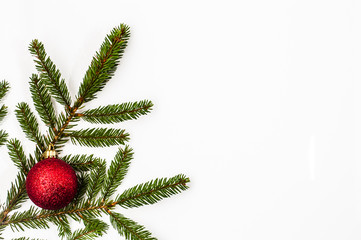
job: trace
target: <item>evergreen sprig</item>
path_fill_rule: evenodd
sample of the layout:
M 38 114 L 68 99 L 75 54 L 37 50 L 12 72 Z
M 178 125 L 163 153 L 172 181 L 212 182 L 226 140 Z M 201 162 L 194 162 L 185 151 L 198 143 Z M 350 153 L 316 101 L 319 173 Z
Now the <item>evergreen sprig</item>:
M 91 128 L 89 129 L 85 129 L 74 131 L 69 135 L 73 144 L 78 144 L 82 146 L 95 147 L 107 147 L 117 145 L 121 145 L 125 143 L 125 142 L 129 140 L 129 134 L 124 132 L 126 131 L 122 129 L 102 128 Z
M 111 164 L 109 169 L 108 170 L 102 190 L 103 201 L 113 194 L 121 183 L 127 173 L 130 163 L 133 157 L 133 153 L 131 148 L 127 145 L 124 150 L 120 148 Z
M 43 80 L 39 79 L 38 75 L 34 74 L 33 74 L 30 79 L 30 89 L 35 107 L 37 111 L 43 122 L 53 130 L 53 131 L 57 129 L 55 127 L 56 121 L 56 116 L 54 107 L 48 90 Z
M 18 231 L 20 230 L 23 231 L 27 228 L 41 229 L 45 229 L 50 227 L 48 223 L 48 219 L 32 219 L 32 221 L 21 221 L 21 219 L 25 219 L 30 218 L 39 214 L 41 210 L 36 209 L 35 207 L 31 206 L 30 209 L 22 212 L 16 212 L 11 216 L 9 220 L 11 228 Z
M 57 226 L 58 231 L 58 235 L 63 238 L 71 234 L 72 231 L 71 230 L 70 224 L 67 217 L 65 216 L 56 216 L 54 217 L 50 217 L 49 220 L 52 223 L 56 226 Z
M 184 175 L 180 174 L 171 178 L 165 178 L 157 179 L 141 184 L 140 184 L 125 191 L 120 195 L 116 197 L 117 204 L 125 208 L 129 208 L 140 207 L 140 206 L 153 204 L 163 199 L 179 193 L 187 189 L 188 189 L 187 183 L 191 180 Z
M 23 231 L 27 229 L 48 229 L 52 224 L 57 226 L 59 237 L 63 239 L 95 239 L 105 234 L 109 226 L 100 219 L 106 214 L 110 219 L 111 224 L 126 240 L 156 240 L 145 227 L 115 211 L 120 207 L 127 208 L 138 207 L 155 203 L 187 189 L 189 180 L 185 175 L 180 174 L 171 178 L 160 178 L 132 187 L 120 194 L 114 196 L 127 173 L 133 156 L 133 150 L 127 145 L 119 148 L 108 168 L 104 159 L 92 155 L 78 154 L 70 154 L 62 157 L 76 172 L 78 180 L 78 192 L 72 203 L 60 210 L 43 210 L 33 206 L 26 210 L 15 211 L 27 200 L 26 185 L 26 177 L 28 172 L 39 160 L 41 155 L 49 144 L 53 144 L 59 153 L 69 140 L 74 144 L 91 147 L 104 147 L 124 145 L 129 139 L 129 134 L 122 129 L 112 128 L 93 128 L 74 130 L 80 120 L 101 124 L 111 124 L 135 119 L 150 112 L 153 106 L 152 102 L 148 100 L 103 106 L 83 111 L 83 104 L 96 98 L 96 94 L 103 88 L 113 75 L 127 45 L 130 34 L 128 26 L 121 24 L 110 32 L 106 37 L 98 52 L 94 56 L 82 82 L 73 105 L 65 82 L 55 65 L 46 54 L 43 44 L 37 40 L 33 40 L 28 48 L 35 58 L 36 68 L 39 74 L 33 74 L 30 78 L 30 89 L 34 106 L 40 118 L 49 129 L 45 135 L 40 132 L 38 123 L 35 115 L 28 104 L 23 102 L 17 105 L 15 113 L 21 127 L 27 138 L 36 144 L 34 153 L 27 156 L 20 141 L 16 139 L 10 139 L 7 143 L 10 158 L 19 170 L 18 175 L 8 191 L 6 202 L 2 206 L 0 213 L 0 235 L 8 226 L 15 231 Z M 53 98 L 66 107 L 57 115 L 53 103 Z M 82 222 L 85 227 L 75 230 L 71 229 L 71 220 Z M 8 84 L 3 81 L 0 85 L 0 100 L 8 89 Z M 0 144 L 5 142 L 7 136 L 6 132 L 0 130 Z M 4 105 L 0 110 L 0 121 L 7 112 Z M 30 238 L 22 237 L 18 240 L 27 240 Z
M 103 165 L 104 165 L 104 160 L 94 156 L 93 154 L 91 155 L 82 155 L 79 154 L 75 155 L 66 155 L 62 157 L 62 160 L 71 165 L 73 169 L 77 172 L 90 171 L 98 166 Z
M 114 212 L 107 210 L 109 211 L 107 211 L 110 217 L 110 221 L 113 226 L 119 233 L 121 235 L 130 240 L 157 240 L 156 238 L 152 237 L 150 231 L 146 230 L 144 226 L 140 225 L 136 222 L 130 219 L 123 216 L 122 214 Z
M 2 211 L 0 215 L 1 221 L 3 221 L 6 219 L 9 212 L 14 210 L 20 208 L 20 206 L 28 197 L 26 193 L 26 189 L 25 182 L 26 176 L 23 172 L 19 172 L 14 182 L 12 182 L 11 186 L 7 193 L 7 197 L 5 207 L 3 211 Z
M 60 72 L 50 58 L 48 57 L 43 44 L 36 39 L 30 43 L 29 48 L 30 53 L 34 56 L 34 61 L 36 64 L 36 69 L 39 71 L 41 79 L 45 81 L 46 85 L 49 86 L 49 90 L 55 99 L 61 104 L 65 106 L 69 109 L 71 105 L 71 100 L 69 92 L 64 79 L 61 79 L 61 75 Z
M 106 166 L 105 161 L 102 161 L 96 168 L 92 169 L 89 175 L 89 181 L 86 189 L 86 193 L 87 197 L 89 200 L 87 201 L 90 201 L 96 197 L 102 188 L 105 180 L 106 174 Z
M 38 123 L 34 114 L 31 110 L 28 104 L 24 102 L 17 104 L 16 115 L 21 127 L 27 138 L 37 144 L 43 152 L 46 149 L 42 135 L 40 133 L 39 127 Z
M 76 231 L 67 239 L 72 240 L 91 240 L 95 239 L 100 236 L 104 236 L 102 235 L 108 230 L 109 226 L 104 222 L 97 219 L 93 219 L 89 220 L 85 220 L 85 228 Z
M 94 123 L 109 124 L 116 123 L 128 120 L 137 119 L 140 115 L 145 115 L 151 111 L 153 106 L 152 102 L 148 100 L 143 100 L 143 101 L 109 105 L 88 110 L 82 113 L 80 116 L 84 120 L 88 122 Z
M 107 35 L 104 41 L 101 46 L 100 50 L 96 53 L 92 60 L 90 65 L 86 73 L 82 83 L 79 88 L 76 106 L 84 102 L 90 101 L 96 98 L 96 93 L 103 89 L 105 85 L 111 78 L 114 74 L 119 63 L 119 59 L 123 56 L 124 50 L 126 48 L 130 35 L 129 26 L 122 24 L 120 26 L 113 29 L 110 34 Z
M 11 159 L 14 163 L 16 167 L 18 167 L 19 170 L 24 173 L 27 174 L 30 169 L 29 170 L 29 165 L 22 146 L 20 141 L 16 139 L 10 139 L 8 142 L 7 146 L 9 151 L 9 155 Z

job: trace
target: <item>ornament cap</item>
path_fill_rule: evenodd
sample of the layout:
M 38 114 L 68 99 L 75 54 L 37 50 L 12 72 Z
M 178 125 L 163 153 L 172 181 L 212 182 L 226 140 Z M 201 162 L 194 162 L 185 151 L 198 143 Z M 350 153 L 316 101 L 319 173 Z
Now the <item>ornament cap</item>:
M 41 160 L 43 160 L 49 158 L 57 158 L 58 156 L 56 151 L 55 150 L 54 144 L 51 143 L 48 147 L 48 148 L 41 156 Z

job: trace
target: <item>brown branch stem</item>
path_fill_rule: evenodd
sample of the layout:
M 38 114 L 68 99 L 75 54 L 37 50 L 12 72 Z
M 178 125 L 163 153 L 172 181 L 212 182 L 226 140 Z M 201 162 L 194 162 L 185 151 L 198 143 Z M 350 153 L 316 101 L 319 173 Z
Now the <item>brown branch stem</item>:
M 61 138 L 66 128 L 69 124 L 73 118 L 76 114 L 76 112 L 78 109 L 78 107 L 73 107 L 71 111 L 65 122 L 59 130 L 57 130 L 57 132 L 52 142 L 51 143 L 55 145 L 55 144 L 59 139 L 60 138 Z
M 101 205 L 86 207 L 77 209 L 73 209 L 66 211 L 58 212 L 47 214 L 42 214 L 28 218 L 20 219 L 12 221 L 9 220 L 9 221 L 0 222 L 0 225 L 5 225 L 14 224 L 22 222 L 25 222 L 38 219 L 44 219 L 44 218 L 60 216 L 68 214 L 77 214 L 86 211 L 90 211 L 104 209 L 110 208 L 114 207 L 117 203 L 118 202 L 113 202 L 106 205 Z

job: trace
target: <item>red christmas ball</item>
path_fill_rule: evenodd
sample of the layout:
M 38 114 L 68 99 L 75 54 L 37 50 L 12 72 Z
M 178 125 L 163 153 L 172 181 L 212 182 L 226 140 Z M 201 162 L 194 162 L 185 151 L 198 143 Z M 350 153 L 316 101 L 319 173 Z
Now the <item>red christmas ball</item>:
M 77 178 L 75 172 L 70 165 L 59 159 L 55 158 L 48 158 L 39 162 L 32 167 L 27 176 L 26 183 L 26 189 L 29 197 L 34 204 L 44 209 L 55 210 L 60 209 L 68 205 L 74 198 L 77 192 Z

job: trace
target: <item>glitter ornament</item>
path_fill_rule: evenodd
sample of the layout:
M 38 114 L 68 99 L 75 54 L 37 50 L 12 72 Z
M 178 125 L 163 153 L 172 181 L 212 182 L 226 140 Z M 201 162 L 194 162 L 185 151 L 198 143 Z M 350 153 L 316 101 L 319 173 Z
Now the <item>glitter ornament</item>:
M 34 204 L 44 209 L 53 210 L 61 209 L 69 204 L 74 198 L 77 192 L 77 178 L 75 172 L 71 166 L 60 159 L 59 160 L 52 144 L 48 150 L 43 153 L 42 160 L 32 167 L 27 176 L 26 183 L 26 189 L 29 197 Z

